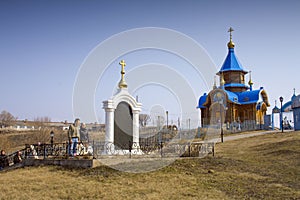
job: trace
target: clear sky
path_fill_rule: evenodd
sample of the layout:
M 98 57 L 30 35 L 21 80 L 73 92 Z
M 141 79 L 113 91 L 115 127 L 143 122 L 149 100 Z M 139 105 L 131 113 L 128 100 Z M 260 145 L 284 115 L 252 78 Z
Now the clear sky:
M 300 1 L 218 1 L 214 0 L 176 1 L 82 1 L 71 0 L 29 1 L 1 0 L 0 5 L 0 67 L 1 71 L 0 88 L 0 110 L 7 110 L 20 119 L 30 119 L 41 116 L 48 116 L 54 121 L 73 121 L 72 100 L 73 88 L 76 77 L 81 65 L 89 54 L 97 45 L 113 35 L 130 29 L 146 27 L 158 27 L 172 29 L 187 35 L 196 41 L 206 50 L 216 67 L 216 73 L 221 66 L 227 53 L 227 43 L 229 39 L 227 31 L 230 26 L 234 27 L 233 38 L 235 45 L 235 52 L 244 69 L 251 70 L 254 88 L 264 87 L 267 91 L 271 105 L 270 110 L 274 105 L 274 101 L 283 96 L 285 100 L 290 99 L 293 93 L 293 88 L 297 88 L 295 93 L 300 94 L 300 65 Z M 171 98 L 156 86 L 148 86 L 142 91 L 135 91 L 135 95 L 139 95 L 139 99 L 145 106 L 143 112 L 147 112 L 158 104 L 168 109 L 173 120 L 177 119 L 176 100 Z M 99 122 L 104 122 L 102 107 L 102 101 L 110 97 L 119 79 L 119 72 L 118 60 L 113 61 L 107 73 L 115 74 L 111 77 L 108 76 L 99 81 L 99 85 L 95 95 L 96 109 Z M 165 61 L 170 65 L 175 64 L 171 56 L 164 52 L 158 53 L 150 50 L 127 55 L 127 66 L 129 71 L 135 67 L 144 63 Z M 190 76 L 190 83 L 197 98 L 210 89 L 192 83 L 199 81 Z M 154 95 L 159 95 L 166 101 L 156 102 L 150 100 Z M 154 60 L 148 58 L 155 56 Z

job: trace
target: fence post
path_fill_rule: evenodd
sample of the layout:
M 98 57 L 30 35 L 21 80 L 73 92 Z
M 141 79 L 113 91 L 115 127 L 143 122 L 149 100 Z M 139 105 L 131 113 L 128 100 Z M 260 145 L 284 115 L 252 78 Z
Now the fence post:
M 69 142 L 66 142 L 66 148 L 65 146 L 66 150 L 66 156 L 68 159 L 69 155 Z
M 46 144 L 45 143 L 43 144 L 44 150 L 43 148 L 44 152 L 44 160 L 46 157 Z
M 92 148 L 93 150 L 93 159 L 95 159 L 95 144 L 93 139 L 92 145 L 93 144 Z
M 129 156 L 131 159 L 132 146 L 130 139 L 129 142 Z
M 161 153 L 161 157 L 163 157 L 163 142 L 161 140 L 160 147 Z
M 189 157 L 191 157 L 191 143 L 189 141 L 188 146 Z
M 28 157 L 28 154 L 27 149 L 29 145 L 27 144 L 25 144 L 25 159 L 29 158 Z

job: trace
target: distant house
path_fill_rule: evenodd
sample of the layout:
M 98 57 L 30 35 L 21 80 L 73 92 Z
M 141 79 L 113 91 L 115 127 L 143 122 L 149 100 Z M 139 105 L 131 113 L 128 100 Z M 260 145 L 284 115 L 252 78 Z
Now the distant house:
M 293 112 L 292 103 L 295 97 L 296 97 L 295 93 L 295 89 L 294 88 L 294 92 L 290 100 L 289 100 L 285 103 L 282 106 L 282 119 L 285 120 L 285 124 L 288 125 L 292 125 L 293 116 Z M 275 101 L 275 106 L 272 110 L 272 128 L 274 129 L 278 128 L 281 129 L 281 119 L 280 115 L 281 111 L 281 107 L 277 107 L 276 102 L 278 101 Z
M 16 125 L 12 127 L 12 129 L 19 130 L 34 130 L 34 126 L 19 125 Z
M 295 97 L 294 98 L 292 104 L 293 113 L 294 121 L 294 130 L 300 130 L 300 95 L 299 95 Z

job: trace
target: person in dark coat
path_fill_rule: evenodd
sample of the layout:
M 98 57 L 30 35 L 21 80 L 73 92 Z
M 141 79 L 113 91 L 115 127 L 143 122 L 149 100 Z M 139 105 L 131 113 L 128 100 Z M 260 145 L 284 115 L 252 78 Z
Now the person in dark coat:
M 5 150 L 1 150 L 0 157 L 0 170 L 2 170 L 4 168 L 9 166 L 9 161 L 7 155 L 6 157 L 6 153 Z
M 14 159 L 14 164 L 21 163 L 22 161 L 22 153 L 19 151 L 15 154 Z

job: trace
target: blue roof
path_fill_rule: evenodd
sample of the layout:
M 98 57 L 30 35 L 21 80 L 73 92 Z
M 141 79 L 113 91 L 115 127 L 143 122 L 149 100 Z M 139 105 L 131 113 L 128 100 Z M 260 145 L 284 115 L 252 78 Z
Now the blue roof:
M 276 106 L 272 109 L 272 113 L 280 113 L 280 109 L 275 105 Z
M 202 105 L 206 102 L 207 96 L 206 92 L 205 94 L 204 92 L 203 96 L 200 97 L 197 108 L 204 108 L 206 107 Z
M 234 53 L 234 49 L 233 48 L 229 48 L 229 50 L 226 58 L 219 72 L 219 73 L 229 71 L 242 71 L 246 73 L 248 71 L 245 71 L 240 63 Z
M 224 90 L 227 94 L 229 100 L 233 102 L 238 103 L 238 95 L 235 93 L 231 92 L 227 90 Z
M 282 108 L 283 111 L 286 111 L 286 109 L 291 109 L 292 103 L 292 101 L 289 101 L 283 105 Z
M 227 90 L 224 90 L 224 93 L 225 91 L 227 95 L 229 100 L 234 103 L 243 105 L 248 104 L 253 104 L 259 102 L 260 98 L 260 93 L 263 89 L 264 88 L 259 88 L 261 89 L 256 90 L 240 92 L 231 92 Z M 200 97 L 197 108 L 204 108 L 206 107 L 202 105 L 206 102 L 208 94 L 204 93 L 204 95 Z
M 260 93 L 262 89 L 257 90 L 248 91 L 237 93 L 239 97 L 239 103 L 242 104 L 248 104 L 257 103 L 259 101 Z
M 295 92 L 291 98 L 291 101 L 293 101 L 296 97 Z

